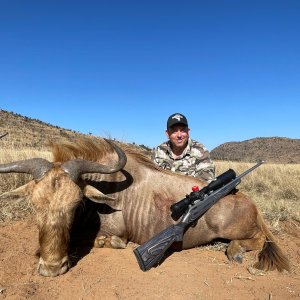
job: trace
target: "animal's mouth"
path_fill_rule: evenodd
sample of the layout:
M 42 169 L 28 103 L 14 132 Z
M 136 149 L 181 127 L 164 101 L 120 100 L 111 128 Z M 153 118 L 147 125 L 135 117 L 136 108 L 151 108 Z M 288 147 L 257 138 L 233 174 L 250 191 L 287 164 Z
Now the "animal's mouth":
M 71 265 L 70 264 L 69 258 L 66 256 L 59 262 L 53 262 L 49 263 L 45 262 L 42 258 L 40 258 L 37 271 L 40 275 L 48 277 L 53 277 L 61 275 L 67 272 L 69 269 Z

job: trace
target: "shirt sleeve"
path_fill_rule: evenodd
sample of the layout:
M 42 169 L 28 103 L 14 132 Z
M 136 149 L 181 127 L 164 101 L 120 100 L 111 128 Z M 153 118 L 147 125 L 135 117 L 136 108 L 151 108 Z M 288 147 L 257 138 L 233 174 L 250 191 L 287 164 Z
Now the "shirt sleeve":
M 210 158 L 205 158 L 207 159 L 199 160 L 198 162 L 195 166 L 195 172 L 193 176 L 200 179 L 207 181 L 208 183 L 215 179 L 215 167 L 213 163 Z
M 211 160 L 209 151 L 201 144 L 196 142 L 194 142 L 191 159 L 193 162 L 188 175 L 207 181 L 208 183 L 215 179 L 215 166 L 212 160 Z

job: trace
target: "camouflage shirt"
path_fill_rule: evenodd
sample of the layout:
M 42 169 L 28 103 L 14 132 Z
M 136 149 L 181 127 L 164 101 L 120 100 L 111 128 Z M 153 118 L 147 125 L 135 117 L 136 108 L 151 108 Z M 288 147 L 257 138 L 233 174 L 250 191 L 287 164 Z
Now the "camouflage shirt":
M 212 181 L 215 177 L 215 168 L 213 163 L 210 157 L 209 151 L 205 147 L 205 146 L 189 138 L 188 144 L 181 156 L 175 159 L 173 158 L 173 154 L 170 145 L 170 141 L 165 142 L 154 149 L 152 153 L 152 160 L 158 165 L 162 168 L 175 172 L 199 178 L 208 182 Z

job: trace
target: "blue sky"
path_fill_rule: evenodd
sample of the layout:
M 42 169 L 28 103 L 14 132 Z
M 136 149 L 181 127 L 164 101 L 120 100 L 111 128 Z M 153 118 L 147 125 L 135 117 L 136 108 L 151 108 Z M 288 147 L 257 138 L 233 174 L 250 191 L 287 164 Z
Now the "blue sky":
M 259 0 L 244 1 L 224 0 L 199 1 L 153 0 L 149 1 L 111 0 L 104 1 L 50 0 L 37 1 L 27 0 L 2 0 L 0 6 L 0 108 L 65 128 L 104 137 L 109 136 L 120 140 L 154 147 L 165 140 L 164 133 L 168 116 L 175 112 L 181 112 L 188 118 L 192 137 L 206 145 L 209 150 L 223 143 L 231 141 L 241 141 L 257 137 L 279 137 L 300 138 L 300 0 Z

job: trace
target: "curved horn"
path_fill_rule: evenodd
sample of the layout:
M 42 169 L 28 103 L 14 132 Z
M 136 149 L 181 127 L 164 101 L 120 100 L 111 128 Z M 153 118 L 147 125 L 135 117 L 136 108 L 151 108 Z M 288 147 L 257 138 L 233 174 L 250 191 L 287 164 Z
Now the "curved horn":
M 25 173 L 33 175 L 33 179 L 38 179 L 42 177 L 45 173 L 53 167 L 53 164 L 47 160 L 42 158 L 31 158 L 33 159 L 29 159 L 10 163 L 2 164 L 0 164 L 0 173 Z
M 104 140 L 111 145 L 116 152 L 119 160 L 116 166 L 107 166 L 100 164 L 96 162 L 83 160 L 79 159 L 71 160 L 66 162 L 61 166 L 64 171 L 68 173 L 74 182 L 78 181 L 79 176 L 86 173 L 93 173 L 110 174 L 115 173 L 122 169 L 125 165 L 127 161 L 127 157 L 123 150 L 114 143 L 104 138 Z

